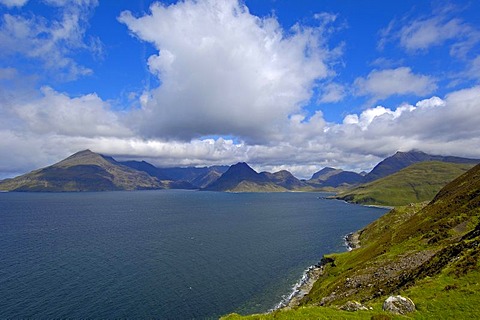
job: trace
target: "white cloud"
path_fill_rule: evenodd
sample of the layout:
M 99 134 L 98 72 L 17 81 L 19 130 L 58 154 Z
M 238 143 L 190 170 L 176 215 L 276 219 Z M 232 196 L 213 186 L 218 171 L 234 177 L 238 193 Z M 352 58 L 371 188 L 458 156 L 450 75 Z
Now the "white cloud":
M 29 0 L 0 0 L 0 4 L 1 4 L 9 8 L 17 7 L 21 7 L 25 5 L 28 1 Z
M 381 37 L 378 47 L 382 49 L 388 41 L 396 42 L 407 51 L 413 53 L 424 53 L 436 46 L 449 45 L 451 57 L 465 58 L 469 52 L 480 40 L 480 32 L 474 27 L 463 20 L 454 16 L 455 11 L 450 8 L 436 12 L 428 17 L 412 18 L 407 16 L 400 20 L 392 20 L 387 28 L 380 31 Z
M 434 79 L 426 75 L 414 74 L 410 68 L 406 67 L 400 67 L 395 69 L 375 70 L 371 71 L 366 78 L 357 78 L 354 83 L 357 95 L 370 95 L 376 100 L 383 99 L 393 95 L 402 95 L 413 94 L 419 96 L 423 96 L 430 93 L 436 89 L 437 87 Z
M 465 74 L 467 77 L 475 79 L 480 80 L 480 55 L 477 55 L 470 63 L 469 67 L 468 65 L 468 69 L 465 73 Z
M 415 106 L 421 108 L 431 108 L 445 105 L 445 101 L 440 98 L 436 96 L 435 96 L 428 99 L 420 100 L 422 101 L 417 102 Z
M 144 107 L 138 115 L 141 123 L 139 130 L 146 136 L 171 137 L 186 139 L 212 134 L 235 135 L 251 141 L 266 141 L 288 121 L 288 116 L 300 111 L 303 104 L 312 97 L 314 81 L 328 77 L 329 71 L 326 61 L 333 55 L 326 47 L 322 33 L 326 19 L 322 19 L 322 27 L 308 27 L 298 24 L 288 31 L 282 29 L 275 17 L 261 18 L 252 15 L 244 5 L 235 0 L 222 1 L 218 0 L 194 1 L 187 0 L 168 6 L 156 3 L 151 6 L 149 14 L 136 18 L 128 11 L 121 14 L 118 20 L 127 25 L 131 32 L 142 40 L 153 43 L 159 52 L 148 59 L 149 69 L 159 77 L 162 86 L 145 95 Z
M 336 83 L 330 83 L 323 88 L 323 91 L 321 96 L 319 100 L 320 103 L 333 103 L 341 101 L 345 97 L 346 93 L 345 87 L 343 85 Z
M 48 20 L 41 16 L 21 14 L 4 14 L 1 19 L 0 26 L 0 56 L 7 57 L 14 57 L 20 54 L 34 61 L 41 61 L 43 67 L 50 70 L 52 74 L 65 80 L 72 80 L 82 76 L 92 74 L 92 70 L 77 63 L 71 56 L 72 51 L 80 49 L 93 52 L 93 54 L 99 54 L 102 49 L 101 43 L 95 38 L 85 41 L 85 33 L 87 25 L 87 19 L 92 9 L 98 4 L 97 0 L 79 0 L 77 1 L 49 2 L 50 5 L 54 5 L 60 14 L 58 19 Z
M 330 131 L 332 140 L 335 136 L 337 145 L 344 151 L 360 149 L 364 152 L 379 155 L 383 152 L 388 154 L 400 150 L 407 150 L 415 148 L 431 153 L 452 154 L 480 158 L 480 153 L 477 147 L 480 137 L 480 101 L 480 87 L 474 87 L 469 89 L 459 90 L 448 95 L 443 99 L 434 97 L 420 101 L 414 105 L 403 105 L 393 110 L 381 106 L 363 111 L 360 115 L 348 115 L 345 119 L 343 125 L 337 125 Z M 338 139 L 343 136 L 347 139 Z
M 437 17 L 424 20 L 416 20 L 405 26 L 400 31 L 400 44 L 408 50 L 425 50 L 432 46 L 439 45 L 450 39 L 457 38 L 466 32 L 468 28 L 457 19 L 453 19 L 448 21 L 443 21 Z
M 118 137 L 131 135 L 131 131 L 119 123 L 119 115 L 109 110 L 108 104 L 104 102 L 95 94 L 84 95 L 76 98 L 72 98 L 64 94 L 59 93 L 48 87 L 43 87 L 41 91 L 42 95 L 41 98 L 33 100 L 20 106 L 16 106 L 15 111 L 18 117 L 32 133 L 39 134 L 53 133 L 68 136 L 94 137 L 97 136 L 114 136 Z

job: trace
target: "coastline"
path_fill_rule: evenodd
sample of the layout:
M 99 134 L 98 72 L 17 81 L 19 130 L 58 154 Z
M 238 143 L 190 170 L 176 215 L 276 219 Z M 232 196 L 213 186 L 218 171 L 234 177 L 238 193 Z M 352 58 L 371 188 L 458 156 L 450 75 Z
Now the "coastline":
M 290 294 L 282 299 L 275 307 L 267 312 L 272 312 L 281 309 L 290 309 L 299 306 L 301 301 L 311 290 L 314 284 L 324 273 L 325 265 L 330 263 L 334 263 L 333 259 L 327 258 L 323 256 L 320 262 L 307 268 L 304 272 L 300 280 L 294 285 Z M 347 251 L 351 251 L 360 247 L 360 240 L 359 238 L 361 230 L 349 233 L 343 237 Z M 392 210 L 395 207 L 376 205 L 363 205 L 365 206 Z M 325 197 L 325 199 L 330 199 L 341 200 L 335 198 Z M 343 200 L 345 202 L 350 204 L 350 202 Z
M 334 263 L 333 259 L 324 257 L 323 256 L 320 262 L 307 268 L 304 272 L 301 279 L 294 285 L 291 293 L 287 296 L 273 308 L 268 312 L 272 312 L 281 309 L 290 309 L 296 307 L 300 305 L 300 301 L 308 294 L 313 287 L 314 283 L 323 275 L 325 265 L 329 264 Z
M 307 268 L 304 272 L 300 280 L 294 285 L 291 293 L 285 297 L 273 308 L 269 312 L 281 309 L 290 309 L 299 306 L 301 301 L 311 290 L 314 284 L 323 274 L 326 265 L 334 263 L 333 259 L 323 256 L 320 262 Z M 357 230 L 356 232 L 352 232 L 344 236 L 345 245 L 348 251 L 352 251 L 352 250 L 360 247 L 359 235 L 361 234 Z

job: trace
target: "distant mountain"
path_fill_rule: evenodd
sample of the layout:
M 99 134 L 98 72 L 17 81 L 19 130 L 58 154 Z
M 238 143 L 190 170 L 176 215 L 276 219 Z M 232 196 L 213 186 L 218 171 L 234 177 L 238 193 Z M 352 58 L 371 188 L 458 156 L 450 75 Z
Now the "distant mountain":
M 353 172 L 349 171 L 345 171 L 338 169 L 327 167 L 313 174 L 311 179 L 307 181 L 308 184 L 317 188 L 333 187 L 334 188 L 347 185 L 355 185 L 363 182 L 364 176 L 360 174 Z
M 244 162 L 241 162 L 231 166 L 224 174 L 215 181 L 204 188 L 205 190 L 218 191 L 232 191 L 236 188 L 244 181 L 255 184 L 263 184 L 267 183 L 267 182 L 264 176 L 259 174 Z
M 414 150 L 407 152 L 399 152 L 385 159 L 375 166 L 372 171 L 365 176 L 364 182 L 370 182 L 382 178 L 399 171 L 402 169 L 407 167 L 411 164 L 428 161 L 436 161 L 452 163 L 469 164 L 476 164 L 480 163 L 480 159 L 471 159 L 458 157 L 448 156 L 430 155 L 420 151 Z
M 165 180 L 172 181 L 170 184 L 170 188 L 192 189 L 203 188 L 217 179 L 228 169 L 228 166 L 195 167 L 183 167 L 159 168 L 145 161 L 123 161 L 119 163 L 137 170 L 143 171 L 154 177 L 158 178 L 160 180 Z
M 51 166 L 33 171 L 27 174 L 11 179 L 4 180 L 0 182 L 0 190 L 13 191 L 42 191 L 55 192 L 78 191 L 100 191 L 123 190 L 156 189 L 160 189 L 166 187 L 156 178 L 151 176 L 144 172 L 133 169 L 118 163 L 112 158 L 103 156 L 88 150 L 83 150 Z
M 204 190 L 217 191 L 246 192 L 265 191 L 265 192 L 293 190 L 304 187 L 308 187 L 305 183 L 300 181 L 287 171 L 282 171 L 274 173 L 270 173 L 266 172 L 258 173 L 247 164 L 242 162 L 231 166 L 222 176 L 215 181 L 204 188 Z
M 348 171 L 343 171 L 339 173 L 330 177 L 322 183 L 322 186 L 327 187 L 332 187 L 336 188 L 341 186 L 350 185 L 354 185 L 362 183 L 365 177 L 360 174 L 354 172 Z
M 212 167 L 207 171 L 198 172 L 198 174 L 195 178 L 190 181 L 191 184 L 199 188 L 204 188 L 211 184 L 219 178 L 220 178 L 222 174 L 228 170 L 228 167 L 222 167 L 224 166 L 220 167 Z
M 174 178 L 183 180 L 187 181 L 193 185 L 198 188 L 203 188 L 210 184 L 220 177 L 224 173 L 228 170 L 229 166 L 213 166 L 209 167 L 198 167 L 176 168 L 172 168 L 164 169 L 166 173 L 170 175 Z M 176 175 L 172 175 L 172 173 L 176 173 Z
M 297 190 L 303 188 L 307 188 L 308 184 L 299 180 L 295 177 L 288 171 L 284 170 L 277 172 L 273 173 L 265 172 L 259 174 L 264 176 L 266 180 L 284 188 L 290 190 Z
M 322 182 L 326 180 L 330 177 L 334 175 L 338 174 L 344 170 L 327 167 L 326 167 L 313 174 L 310 180 L 311 181 L 315 181 Z
M 413 164 L 395 173 L 383 178 L 359 186 L 355 188 L 339 194 L 337 197 L 350 202 L 362 204 L 377 205 L 396 206 L 432 200 L 436 193 L 447 184 L 473 167 L 473 164 L 469 164 L 442 162 L 437 161 L 433 162 L 428 161 Z
M 172 178 L 168 176 L 160 169 L 149 163 L 145 161 L 124 161 L 118 162 L 109 156 L 108 158 L 115 162 L 120 164 L 131 168 L 136 170 L 145 172 L 149 174 L 150 176 L 158 178 L 160 180 L 172 180 Z

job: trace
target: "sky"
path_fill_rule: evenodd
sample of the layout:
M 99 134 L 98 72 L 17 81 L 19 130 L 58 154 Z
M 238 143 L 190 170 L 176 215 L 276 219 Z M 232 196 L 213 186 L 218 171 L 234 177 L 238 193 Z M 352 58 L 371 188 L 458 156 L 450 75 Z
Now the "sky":
M 226 165 L 245 161 L 259 171 L 289 170 L 299 178 L 307 178 L 325 166 L 357 171 L 369 171 L 378 162 L 397 151 L 419 150 L 432 154 L 480 158 L 480 1 L 279 0 L 199 0 L 169 1 L 128 0 L 0 0 L 0 180 L 55 163 L 75 152 L 87 149 L 120 159 L 145 160 L 160 167 Z

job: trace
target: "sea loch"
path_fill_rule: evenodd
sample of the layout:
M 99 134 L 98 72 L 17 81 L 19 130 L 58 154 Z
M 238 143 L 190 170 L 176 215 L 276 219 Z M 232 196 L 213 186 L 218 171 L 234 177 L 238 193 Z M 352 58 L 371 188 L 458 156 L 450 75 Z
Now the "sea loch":
M 362 207 L 335 200 L 326 200 L 319 193 L 232 193 L 181 191 L 142 191 L 138 192 L 72 193 L 0 193 L 0 312 L 0 318 L 145 318 L 150 317 L 171 319 L 211 318 L 232 312 L 245 313 L 264 312 L 273 307 L 288 293 L 307 267 L 318 262 L 324 253 L 345 251 L 343 236 L 364 226 L 385 213 L 385 209 Z

